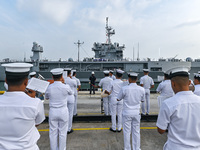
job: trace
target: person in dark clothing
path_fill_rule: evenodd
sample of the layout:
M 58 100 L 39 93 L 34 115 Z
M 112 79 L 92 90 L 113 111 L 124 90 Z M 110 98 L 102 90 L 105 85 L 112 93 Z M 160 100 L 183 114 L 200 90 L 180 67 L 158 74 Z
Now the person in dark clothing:
M 90 85 L 90 95 L 92 92 L 93 89 L 93 94 L 95 94 L 95 90 L 94 86 L 95 86 L 96 77 L 94 76 L 94 72 L 91 73 L 93 74 L 89 77 L 90 83 L 89 81 Z

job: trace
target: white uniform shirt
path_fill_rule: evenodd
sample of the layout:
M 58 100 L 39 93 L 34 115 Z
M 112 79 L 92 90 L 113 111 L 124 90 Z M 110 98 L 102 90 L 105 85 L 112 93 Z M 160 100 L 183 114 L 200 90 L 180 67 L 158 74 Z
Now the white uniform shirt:
M 68 77 L 63 80 L 65 80 L 65 84 L 68 84 L 72 90 L 74 92 L 75 91 L 77 87 L 77 83 L 76 80 L 72 79 L 69 77 Z M 73 94 L 74 94 L 74 93 L 73 93 Z
M 81 84 L 79 79 L 74 76 L 71 78 L 74 79 L 76 82 L 77 86 L 80 86 Z M 75 94 L 77 95 L 77 88 L 76 86 Z
M 7 92 L 0 96 L 0 149 L 3 150 L 13 150 L 11 149 L 29 150 L 36 149 L 37 147 L 37 142 L 40 137 L 40 135 L 35 125 L 42 123 L 45 118 L 43 104 L 40 99 L 36 98 L 32 98 L 23 92 L 18 91 L 16 92 Z
M 140 112 L 140 107 L 141 101 L 144 101 L 145 97 L 145 92 L 144 87 L 143 89 L 140 85 L 139 87 L 136 83 L 132 83 L 128 85 L 123 87 L 122 88 L 119 93 L 117 97 L 118 100 L 122 100 L 123 98 L 123 115 L 138 115 Z
M 81 84 L 79 79 L 74 76 L 73 75 L 72 79 L 75 79 L 77 83 L 77 86 L 80 86 Z
M 194 94 L 198 95 L 199 97 L 200 95 L 200 84 L 193 86 L 195 87 Z
M 174 94 L 173 90 L 171 86 L 171 81 L 169 80 L 165 80 L 161 82 L 158 86 L 156 90 L 156 91 L 161 93 L 160 96 L 168 97 L 172 97 Z
M 157 124 L 156 124 L 160 129 L 165 130 L 168 128 L 168 137 L 167 146 L 172 149 L 177 150 L 183 150 L 186 146 L 188 150 L 197 147 L 200 149 L 200 120 L 199 116 L 200 112 L 200 97 L 192 93 L 192 91 L 184 91 L 176 93 L 176 95 L 164 101 L 161 107 L 158 117 Z
M 70 78 L 71 77 L 66 77 L 68 78 L 64 78 L 66 86 L 67 85 L 69 85 L 73 93 L 72 95 L 68 95 L 68 103 L 74 103 L 75 97 L 74 97 L 76 93 L 75 92 L 76 89 L 77 91 L 76 87 L 77 89 L 77 84 L 75 80 Z
M 72 95 L 73 93 L 73 92 L 69 86 L 69 85 L 65 84 L 67 85 L 64 84 L 60 81 L 54 81 L 54 83 L 50 84 L 45 94 L 45 96 L 48 100 L 49 98 L 49 105 L 50 107 L 54 107 L 58 108 L 60 107 L 67 106 L 67 97 L 68 95 Z
M 7 92 L 8 88 L 8 85 L 5 81 L 4 84 L 4 86 Z
M 112 94 L 111 103 L 117 103 L 117 98 L 118 94 L 120 91 L 123 85 L 123 81 L 121 79 L 118 79 L 111 81 L 109 86 L 107 87 L 110 87 L 106 90 L 109 92 L 113 92 L 110 94 Z
M 153 84 L 154 86 L 154 82 L 152 78 L 147 75 L 145 75 L 141 77 L 140 80 L 140 84 L 143 84 L 143 87 L 146 89 L 150 89 Z
M 98 86 L 102 87 L 103 90 L 107 90 L 109 87 L 110 82 L 114 80 L 112 79 L 111 78 L 107 76 L 108 77 L 105 77 L 102 79 L 100 81 L 98 85 Z
M 114 80 L 117 78 L 113 75 L 108 77 L 112 78 Z

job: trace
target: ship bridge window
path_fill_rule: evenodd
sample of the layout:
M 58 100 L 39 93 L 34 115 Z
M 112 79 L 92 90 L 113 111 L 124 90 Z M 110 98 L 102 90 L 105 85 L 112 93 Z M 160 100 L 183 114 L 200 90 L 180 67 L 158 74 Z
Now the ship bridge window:
M 152 66 L 151 71 L 162 71 L 162 68 L 160 67 L 153 67 Z

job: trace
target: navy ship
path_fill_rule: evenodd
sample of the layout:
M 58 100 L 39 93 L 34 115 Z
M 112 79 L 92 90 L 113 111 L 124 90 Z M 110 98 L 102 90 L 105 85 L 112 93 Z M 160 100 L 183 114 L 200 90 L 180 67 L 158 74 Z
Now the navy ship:
M 77 70 L 77 76 L 80 80 L 82 85 L 81 88 L 83 91 L 89 89 L 89 77 L 94 70 L 97 80 L 97 84 L 104 76 L 102 72 L 105 70 L 115 70 L 119 68 L 123 70 L 127 73 L 133 71 L 139 73 L 139 79 L 143 74 L 143 69 L 147 67 L 150 71 L 150 76 L 155 80 L 156 86 L 160 82 L 159 77 L 163 77 L 163 69 L 167 66 L 173 66 L 181 64 L 183 65 L 186 64 L 191 63 L 192 68 L 191 69 L 191 78 L 193 78 L 193 73 L 200 71 L 200 62 L 199 58 L 194 61 L 190 58 L 188 58 L 184 61 L 175 58 L 169 59 L 160 59 L 157 61 L 152 61 L 149 59 L 145 61 L 140 61 L 139 58 L 135 61 L 130 61 L 123 58 L 123 52 L 125 49 L 125 45 L 120 45 L 117 42 L 113 43 L 111 41 L 111 36 L 115 34 L 115 30 L 110 26 L 108 24 L 108 18 L 106 18 L 106 27 L 105 25 L 107 39 L 105 43 L 100 43 L 94 42 L 92 49 L 95 54 L 95 58 L 84 58 L 83 61 L 73 61 L 73 59 L 69 58 L 68 61 L 60 61 L 62 60 L 54 61 L 42 60 L 41 55 L 43 52 L 43 47 L 37 43 L 33 42 L 32 50 L 33 54 L 31 57 L 31 61 L 23 61 L 25 62 L 32 63 L 34 66 L 31 71 L 36 71 L 37 73 L 42 75 L 47 81 L 52 79 L 50 72 L 51 69 L 59 67 L 62 68 L 72 68 Z M 0 67 L 0 90 L 4 90 L 3 85 L 2 87 L 5 77 L 5 75 L 3 67 Z M 9 59 L 5 59 L 1 64 L 10 62 Z M 151 90 L 155 91 L 156 87 Z M 125 73 L 124 78 L 127 77 Z M 80 45 L 80 42 L 76 43 Z

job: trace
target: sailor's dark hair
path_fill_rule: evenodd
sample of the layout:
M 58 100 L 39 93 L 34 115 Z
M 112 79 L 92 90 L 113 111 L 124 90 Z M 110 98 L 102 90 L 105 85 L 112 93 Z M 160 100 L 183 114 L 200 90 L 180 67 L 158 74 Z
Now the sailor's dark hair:
M 165 73 L 164 74 L 165 78 L 168 79 L 169 79 L 169 74 Z
M 54 80 L 59 80 L 62 76 L 62 74 L 58 74 L 60 75 L 52 75 Z
M 71 70 L 68 70 L 67 73 L 68 76 L 71 72 Z
M 198 80 L 200 83 L 200 76 L 195 76 L 194 74 L 194 79 Z
M 116 76 L 120 78 L 124 75 L 123 74 L 116 72 Z
M 30 75 L 31 78 L 36 76 L 36 74 L 34 75 Z
M 18 73 L 8 72 L 6 70 L 5 74 L 6 72 L 6 78 L 8 86 L 20 86 L 23 82 L 24 80 L 28 78 L 28 76 L 29 72 Z
M 76 72 L 73 72 L 73 76 L 76 75 Z
M 104 73 L 105 76 L 109 76 L 109 72 L 108 74 Z
M 130 80 L 136 81 L 137 80 L 137 76 L 130 76 L 128 73 L 128 77 L 132 79 Z

